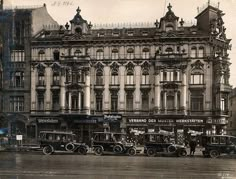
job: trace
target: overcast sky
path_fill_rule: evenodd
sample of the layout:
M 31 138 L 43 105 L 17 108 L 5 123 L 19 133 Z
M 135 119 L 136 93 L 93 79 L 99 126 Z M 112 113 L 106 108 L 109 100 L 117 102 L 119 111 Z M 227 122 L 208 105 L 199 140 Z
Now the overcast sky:
M 140 22 L 152 22 L 154 23 L 156 19 L 161 20 L 159 19 L 163 16 L 167 9 L 166 7 L 170 2 L 173 7 L 172 10 L 174 11 L 175 15 L 183 19 L 187 22 L 194 21 L 194 18 L 197 14 L 197 7 L 201 7 L 207 4 L 208 0 L 4 0 L 5 6 L 28 6 L 41 5 L 45 3 L 50 14 L 58 23 L 63 25 L 70 20 L 71 20 L 76 13 L 76 10 L 79 5 L 82 17 L 93 24 L 129 23 Z M 220 3 L 220 8 L 226 15 L 222 18 L 225 22 L 227 38 L 231 39 L 232 48 L 229 52 L 231 60 L 231 72 L 230 83 L 236 88 L 236 0 L 210 0 L 210 2 L 215 4 Z

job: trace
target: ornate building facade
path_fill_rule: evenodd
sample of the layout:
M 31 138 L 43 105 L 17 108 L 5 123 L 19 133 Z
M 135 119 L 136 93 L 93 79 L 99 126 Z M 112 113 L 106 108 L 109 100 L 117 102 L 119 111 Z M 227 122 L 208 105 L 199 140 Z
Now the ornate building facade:
M 169 3 L 167 14 L 155 22 L 155 26 L 146 28 L 131 28 L 93 29 L 92 25 L 82 18 L 79 7 L 76 14 L 69 24 L 56 30 L 43 30 L 32 39 L 31 80 L 31 109 L 30 118 L 36 129 L 36 134 L 41 130 L 55 129 L 72 130 L 79 135 L 81 141 L 88 142 L 92 136 L 92 132 L 105 130 L 126 132 L 132 135 L 137 135 L 147 132 L 153 132 L 164 131 L 168 133 L 174 133 L 176 142 L 183 142 L 183 138 L 190 133 L 201 134 L 225 134 L 228 115 L 228 96 L 231 89 L 229 82 L 229 60 L 227 52 L 230 48 L 230 39 L 226 38 L 223 16 L 223 12 L 217 8 L 209 5 L 196 16 L 197 25 L 185 26 L 184 21 L 175 15 Z

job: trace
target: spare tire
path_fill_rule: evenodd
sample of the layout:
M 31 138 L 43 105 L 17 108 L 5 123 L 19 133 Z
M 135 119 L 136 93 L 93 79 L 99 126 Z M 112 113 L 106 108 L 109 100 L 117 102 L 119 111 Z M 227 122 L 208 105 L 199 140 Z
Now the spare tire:
M 65 149 L 68 151 L 72 151 L 76 148 L 75 147 L 73 143 L 68 143 L 67 145 L 66 143 Z
M 174 145 L 169 145 L 171 146 L 168 146 L 167 150 L 169 150 L 167 151 L 171 153 L 176 152 L 176 147 Z

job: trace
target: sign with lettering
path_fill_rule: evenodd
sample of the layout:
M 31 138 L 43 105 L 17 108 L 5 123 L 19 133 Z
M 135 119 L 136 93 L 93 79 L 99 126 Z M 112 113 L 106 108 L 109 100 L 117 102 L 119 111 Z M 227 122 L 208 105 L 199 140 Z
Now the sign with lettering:
M 150 123 L 148 124 L 157 123 L 162 123 L 160 124 L 167 123 L 172 123 L 176 122 L 172 119 L 161 119 L 147 118 L 131 118 L 130 120 L 129 118 L 127 122 L 130 123 Z
M 39 123 L 46 123 L 55 124 L 59 123 L 59 119 L 53 118 L 38 118 L 37 121 Z
M 73 122 L 78 124 L 79 123 L 80 123 L 83 124 L 81 123 L 86 124 L 93 124 L 97 123 L 97 120 L 93 119 L 82 119 L 80 120 L 74 120 Z
M 121 120 L 122 118 L 123 117 L 119 114 L 105 114 L 104 117 L 104 121 L 109 122 L 116 122 Z
M 203 123 L 204 122 L 203 119 L 176 119 L 176 123 Z

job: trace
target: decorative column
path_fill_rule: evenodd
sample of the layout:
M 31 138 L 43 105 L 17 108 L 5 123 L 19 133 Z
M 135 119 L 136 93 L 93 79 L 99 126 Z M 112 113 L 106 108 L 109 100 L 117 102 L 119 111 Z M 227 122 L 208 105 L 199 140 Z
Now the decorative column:
M 119 94 L 120 92 L 118 107 L 119 107 L 118 109 L 119 111 L 121 110 L 122 112 L 125 108 L 125 104 L 124 106 L 125 102 L 125 92 L 124 88 L 125 82 L 125 68 L 124 66 L 120 66 L 120 90 Z
M 36 108 L 36 73 L 37 75 L 36 70 L 35 68 L 31 68 L 31 111 L 34 112 L 35 112 Z
M 154 99 L 155 97 L 154 102 L 154 106 L 157 112 L 159 113 L 160 108 L 161 104 L 161 100 L 160 95 L 161 91 L 160 93 L 160 72 L 159 75 L 156 71 L 155 76 L 155 91 L 154 96 L 155 94 Z
M 85 86 L 84 90 L 85 88 L 84 103 L 84 108 L 86 112 L 86 114 L 90 114 L 90 72 L 88 69 L 85 73 L 86 77 L 85 75 Z
M 46 76 L 46 111 L 47 111 L 51 110 L 50 106 L 51 102 L 51 79 L 52 75 L 51 73 L 51 69 L 50 67 L 46 67 L 45 71 L 46 73 L 45 78 Z
M 60 104 L 61 112 L 64 112 L 65 110 L 65 101 L 66 101 L 65 97 L 66 93 L 65 87 L 65 83 L 66 79 L 65 81 L 66 76 L 65 78 L 65 74 L 64 70 L 61 74 L 60 85 L 61 86 L 60 89 Z
M 139 65 L 135 66 L 135 75 L 136 73 L 135 78 L 135 83 L 136 81 L 135 86 L 135 90 L 134 95 L 135 93 L 135 97 L 134 101 L 135 99 L 135 103 L 134 110 L 135 110 L 139 111 L 140 109 L 141 94 L 140 89 L 140 82 L 141 70 L 141 66 L 137 66 Z
M 181 106 L 184 112 L 186 112 L 186 108 L 187 98 L 187 90 L 186 86 L 187 84 L 186 73 L 185 70 L 182 74 L 182 89 L 181 94 L 182 92 L 181 98 L 182 98 L 181 102 Z
M 109 66 L 105 66 L 104 69 L 104 83 L 105 81 L 104 86 L 104 101 L 103 110 L 106 110 L 104 111 L 111 109 L 109 108 L 110 94 L 109 90 L 110 78 L 110 68 Z
M 71 92 L 69 92 L 68 101 L 68 110 L 70 113 L 71 109 Z
M 163 95 L 164 99 L 163 98 L 164 101 L 164 110 L 166 114 L 167 108 L 167 91 L 164 91 L 164 97 Z
M 81 92 L 79 90 L 78 95 L 78 111 L 81 111 L 81 101 L 82 103 L 81 98 Z
M 174 109 L 177 110 L 178 102 L 178 91 L 175 91 L 174 94 Z

